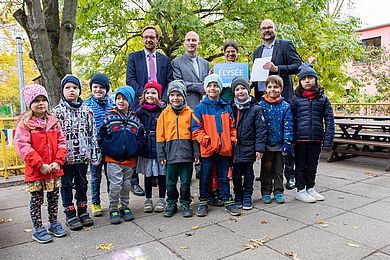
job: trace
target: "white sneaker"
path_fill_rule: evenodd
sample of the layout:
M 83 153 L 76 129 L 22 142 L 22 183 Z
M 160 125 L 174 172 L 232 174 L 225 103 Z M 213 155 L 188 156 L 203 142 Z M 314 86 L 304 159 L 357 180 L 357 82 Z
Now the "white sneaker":
M 306 190 L 300 190 L 299 192 L 298 190 L 295 196 L 296 199 L 301 201 L 304 202 L 308 203 L 312 203 L 316 202 L 316 199 L 309 194 Z
M 317 200 L 318 201 L 324 201 L 324 196 L 317 192 L 317 190 L 316 192 L 314 188 L 311 188 L 307 190 L 307 193 Z

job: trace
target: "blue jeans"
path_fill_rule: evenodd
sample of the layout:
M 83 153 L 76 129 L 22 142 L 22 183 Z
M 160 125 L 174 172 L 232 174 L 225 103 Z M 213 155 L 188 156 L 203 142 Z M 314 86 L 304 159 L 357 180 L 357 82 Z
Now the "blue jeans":
M 109 192 L 109 180 L 107 174 L 107 163 L 104 162 L 96 166 L 90 164 L 91 182 L 91 191 L 92 203 L 95 204 L 100 204 L 100 187 L 102 176 L 102 168 L 104 164 L 104 170 L 107 182 L 107 192 Z
M 253 192 L 254 173 L 253 166 L 253 162 L 244 162 L 242 163 L 234 163 L 233 168 L 233 179 L 234 187 L 235 199 L 243 200 L 244 199 L 251 199 Z
M 209 187 L 211 179 L 212 171 L 214 161 L 217 166 L 217 172 L 218 180 L 220 187 L 220 195 L 225 202 L 232 200 L 230 193 L 230 189 L 228 179 L 228 170 L 230 163 L 230 157 L 214 155 L 207 158 L 201 158 L 201 170 L 200 174 L 199 183 L 200 195 L 199 200 L 206 200 L 209 192 Z
M 83 204 L 87 204 L 87 187 L 88 183 L 86 175 L 87 173 L 88 164 L 81 163 L 79 164 L 64 165 L 63 168 L 64 174 L 61 178 L 61 190 L 62 204 L 64 208 L 73 205 L 73 187 L 76 191 L 74 197 L 77 202 L 77 205 Z

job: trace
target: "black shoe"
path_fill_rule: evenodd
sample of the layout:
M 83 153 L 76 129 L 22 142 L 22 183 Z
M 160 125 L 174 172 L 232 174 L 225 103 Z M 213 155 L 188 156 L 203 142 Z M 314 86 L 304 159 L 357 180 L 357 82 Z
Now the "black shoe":
M 130 189 L 133 194 L 137 196 L 145 196 L 145 193 L 143 189 L 138 185 L 131 185 Z
M 131 211 L 128 207 L 124 208 L 121 208 L 120 211 L 121 217 L 126 221 L 130 221 L 134 220 L 134 217 Z
M 73 205 L 67 207 L 64 212 L 66 216 L 66 224 L 72 231 L 81 230 L 83 227 L 83 225 L 80 220 L 79 217 L 76 216 L 76 210 L 74 206 Z
M 120 224 L 121 222 L 120 212 L 117 210 L 112 210 L 114 211 L 110 211 L 110 223 L 113 224 Z
M 237 216 L 241 215 L 241 211 L 240 210 L 237 206 L 233 201 L 230 201 L 225 204 L 226 211 L 227 210 L 231 215 L 236 216 Z
M 295 188 L 295 178 L 288 178 L 286 182 L 286 188 L 287 190 L 291 190 Z
M 169 204 L 168 202 L 168 205 L 165 210 L 164 213 L 164 217 L 170 217 L 174 216 L 177 211 L 178 211 L 176 203 L 174 204 Z
M 78 205 L 78 209 L 77 210 L 78 216 L 81 222 L 84 227 L 89 227 L 93 225 L 94 223 L 93 219 L 91 218 L 87 212 L 87 205 L 85 204 L 80 204 L 82 205 Z
M 255 180 L 256 181 L 261 181 L 261 178 L 260 177 L 256 177 Z
M 208 198 L 207 203 L 208 204 L 214 206 L 221 207 L 219 206 L 224 206 L 224 201 L 218 197 L 214 197 L 212 198 Z
M 190 206 L 190 204 L 188 203 L 181 203 L 181 210 L 182 216 L 186 218 L 191 217 L 192 217 L 192 212 Z

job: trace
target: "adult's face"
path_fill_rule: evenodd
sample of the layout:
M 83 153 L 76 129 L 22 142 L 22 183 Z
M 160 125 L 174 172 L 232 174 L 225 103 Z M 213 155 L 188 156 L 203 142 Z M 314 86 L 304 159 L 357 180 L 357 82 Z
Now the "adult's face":
M 186 53 L 190 55 L 191 56 L 195 56 L 200 43 L 198 34 L 197 34 L 194 32 L 190 32 L 186 34 L 184 42 L 184 46 L 186 50 Z
M 228 46 L 225 51 L 224 54 L 225 58 L 227 61 L 228 62 L 236 62 L 237 58 L 237 54 L 238 54 L 236 49 L 232 46 Z
M 150 52 L 154 52 L 156 49 L 156 45 L 158 41 L 157 34 L 156 36 L 156 31 L 152 29 L 148 29 L 144 31 L 142 35 L 142 39 L 144 44 L 145 49 Z
M 266 42 L 271 42 L 275 39 L 276 35 L 275 27 L 274 23 L 270 20 L 265 20 L 261 23 L 260 30 L 261 38 Z

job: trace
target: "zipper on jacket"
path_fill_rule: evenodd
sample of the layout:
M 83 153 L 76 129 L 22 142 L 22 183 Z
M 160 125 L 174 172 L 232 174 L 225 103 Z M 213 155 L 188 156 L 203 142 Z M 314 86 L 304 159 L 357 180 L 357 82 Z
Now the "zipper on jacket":
M 178 119 L 179 116 L 176 112 L 176 125 L 177 137 L 178 141 L 180 139 L 179 136 L 179 132 L 178 121 L 179 117 Z

